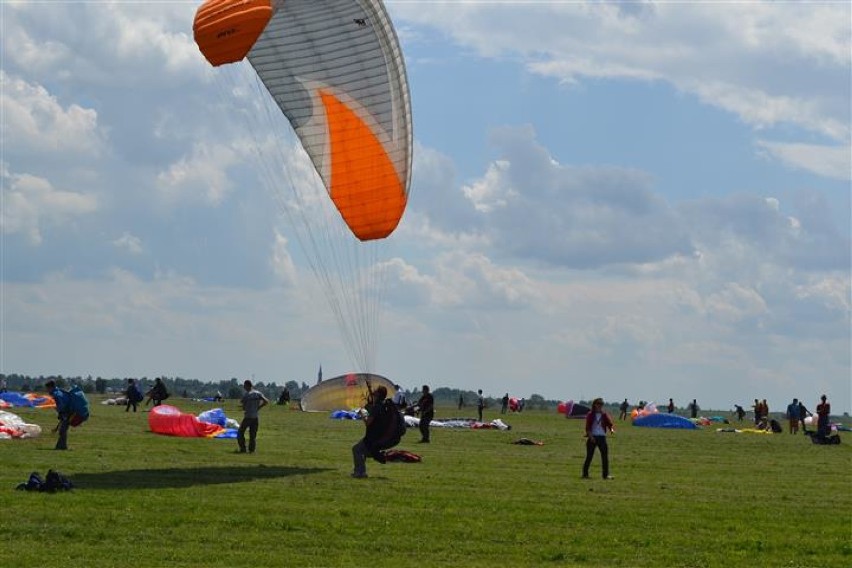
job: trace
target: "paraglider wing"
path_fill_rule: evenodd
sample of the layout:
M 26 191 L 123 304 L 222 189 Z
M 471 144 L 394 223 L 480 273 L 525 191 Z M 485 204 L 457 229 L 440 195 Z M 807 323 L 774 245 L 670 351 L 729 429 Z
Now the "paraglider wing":
M 364 406 L 368 395 L 368 381 L 374 390 L 379 386 L 385 386 L 388 392 L 388 397 L 392 397 L 396 390 L 394 384 L 386 378 L 379 375 L 364 373 L 349 373 L 323 382 L 312 387 L 302 395 L 300 403 L 302 411 L 324 411 L 347 410 Z
M 258 178 L 266 184 L 290 220 L 289 230 L 303 248 L 307 260 L 331 306 L 356 370 L 369 373 L 374 367 L 378 319 L 388 263 L 382 261 L 382 241 L 396 229 L 407 204 L 411 173 L 413 140 L 410 96 L 402 52 L 393 25 L 381 0 L 206 0 L 196 12 L 193 28 L 198 48 L 212 66 L 221 66 L 216 81 L 232 81 L 232 88 L 222 88 L 236 115 L 243 115 L 255 145 Z M 318 175 L 306 181 L 296 167 L 284 167 L 289 158 L 283 145 L 291 148 L 294 134 Z
M 678 415 L 663 413 L 652 413 L 640 416 L 633 420 L 633 425 L 640 427 L 662 428 L 671 429 L 697 429 L 698 426 L 686 418 Z
M 407 202 L 412 155 L 412 128 L 409 92 L 402 53 L 390 19 L 380 0 L 287 0 L 273 2 L 274 14 L 248 55 L 249 61 L 295 130 L 338 210 L 355 236 L 362 240 L 385 238 L 397 227 Z
M 217 424 L 202 422 L 194 415 L 182 413 L 178 408 L 168 405 L 160 405 L 154 407 L 148 415 L 148 420 L 151 431 L 158 434 L 182 437 L 214 437 L 225 429 Z

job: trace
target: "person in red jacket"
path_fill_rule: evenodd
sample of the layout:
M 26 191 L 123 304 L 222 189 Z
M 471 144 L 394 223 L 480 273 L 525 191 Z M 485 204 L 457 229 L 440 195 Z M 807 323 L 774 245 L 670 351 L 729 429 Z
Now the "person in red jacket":
M 585 418 L 586 456 L 582 471 L 582 478 L 589 478 L 589 469 L 596 448 L 600 451 L 602 463 L 602 479 L 613 479 L 609 474 L 609 467 L 607 437 L 607 433 L 614 433 L 612 418 L 603 409 L 603 398 L 596 398 L 592 404 L 592 408 Z

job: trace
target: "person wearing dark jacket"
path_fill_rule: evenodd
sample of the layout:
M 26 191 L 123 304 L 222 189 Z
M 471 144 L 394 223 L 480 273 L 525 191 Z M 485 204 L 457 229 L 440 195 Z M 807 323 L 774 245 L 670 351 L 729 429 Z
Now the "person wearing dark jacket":
M 603 399 L 597 397 L 592 404 L 592 408 L 586 416 L 585 421 L 586 455 L 582 471 L 582 478 L 589 478 L 589 469 L 596 448 L 600 451 L 602 463 L 602 479 L 613 479 L 609 474 L 609 467 L 607 437 L 607 433 L 614 433 L 612 418 L 603 409 Z
M 383 386 L 379 386 L 373 391 L 361 416 L 366 426 L 365 436 L 352 447 L 354 469 L 351 475 L 354 478 L 367 478 L 366 465 L 366 459 L 368 455 L 373 455 L 372 444 L 382 435 L 381 428 L 383 420 L 381 416 L 384 411 L 384 402 L 387 397 L 387 389 Z
M 137 412 L 137 404 L 142 401 L 144 397 L 135 382 L 134 378 L 128 378 L 128 385 L 125 393 L 126 401 L 126 412 L 128 412 L 132 406 L 133 412 Z
M 145 403 L 146 407 L 152 400 L 155 407 L 159 405 L 170 396 L 161 378 L 157 377 L 153 386 L 146 394 L 149 398 Z
M 420 443 L 430 443 L 430 424 L 434 416 L 434 399 L 431 393 L 428 385 L 423 385 L 422 390 L 422 394 L 417 404 L 420 413 L 419 424 L 419 428 L 421 435 Z
M 59 421 L 57 425 L 53 430 L 54 432 L 58 431 L 59 435 L 55 448 L 57 450 L 67 450 L 67 433 L 69 428 L 72 411 L 70 395 L 65 391 L 57 387 L 55 381 L 50 380 L 45 383 L 45 387 L 50 395 L 54 400 L 56 404 L 56 409 Z

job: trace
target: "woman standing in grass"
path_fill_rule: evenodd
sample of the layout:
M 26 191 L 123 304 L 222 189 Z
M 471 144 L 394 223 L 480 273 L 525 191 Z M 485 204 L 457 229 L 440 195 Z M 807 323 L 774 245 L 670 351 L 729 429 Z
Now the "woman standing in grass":
M 607 432 L 614 432 L 612 419 L 603 409 L 603 398 L 596 398 L 592 404 L 592 408 L 585 418 L 586 456 L 583 466 L 582 475 L 584 479 L 589 478 L 589 468 L 596 448 L 600 451 L 602 463 L 602 479 L 613 479 L 609 474 L 609 467 L 607 437 Z

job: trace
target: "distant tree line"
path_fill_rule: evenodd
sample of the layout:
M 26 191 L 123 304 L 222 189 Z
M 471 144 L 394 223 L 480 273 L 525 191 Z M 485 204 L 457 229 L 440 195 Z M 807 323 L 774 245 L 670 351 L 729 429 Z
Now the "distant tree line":
M 17 374 L 0 374 L 0 378 L 5 379 L 8 390 L 26 392 L 45 392 L 44 384 L 51 379 L 61 388 L 67 388 L 73 385 L 79 385 L 85 393 L 114 394 L 123 393 L 127 387 L 127 380 L 133 378 L 144 392 L 153 385 L 155 377 L 116 377 L 106 378 L 89 375 L 85 377 L 77 376 L 47 375 L 32 376 Z M 236 399 L 241 398 L 244 391 L 242 386 L 243 380 L 236 378 L 214 382 L 206 382 L 195 379 L 185 379 L 181 377 L 160 376 L 172 396 L 192 398 L 212 397 L 219 393 L 225 398 Z M 292 399 L 299 399 L 302 393 L 308 389 L 309 385 L 291 380 L 280 386 L 275 382 L 256 381 L 254 385 L 268 396 L 277 398 L 284 388 L 288 389 Z
M 156 377 L 109 377 L 47 375 L 32 376 L 19 374 L 0 374 L 0 378 L 5 378 L 8 390 L 26 392 L 45 392 L 44 384 L 49 380 L 54 380 L 60 388 L 67 388 L 73 385 L 79 385 L 87 393 L 110 394 L 119 394 L 124 392 L 129 378 L 135 379 L 143 393 L 152 386 Z M 242 380 L 234 377 L 216 382 L 174 377 L 160 376 L 172 396 L 192 398 L 212 397 L 219 393 L 226 399 L 240 399 L 243 393 Z M 445 387 L 439 387 L 432 390 L 437 406 L 458 406 L 461 397 L 465 408 L 475 408 L 478 396 L 476 391 Z M 281 385 L 274 382 L 255 381 L 254 386 L 272 400 L 277 399 L 285 387 L 288 389 L 292 400 L 297 400 L 311 387 L 307 383 L 290 380 Z M 546 399 L 537 393 L 525 398 L 524 409 L 547 410 L 556 410 L 559 401 Z M 486 407 L 500 409 L 502 396 L 485 396 Z M 419 399 L 420 391 L 403 389 L 408 401 L 413 404 Z

